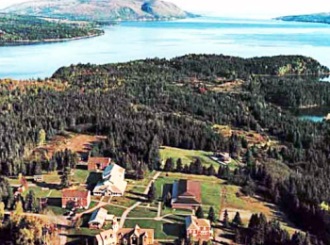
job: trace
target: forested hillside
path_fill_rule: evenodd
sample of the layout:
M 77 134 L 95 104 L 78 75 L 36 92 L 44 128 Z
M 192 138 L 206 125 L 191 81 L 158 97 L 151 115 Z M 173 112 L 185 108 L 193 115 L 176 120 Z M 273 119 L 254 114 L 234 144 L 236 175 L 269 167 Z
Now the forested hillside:
M 14 15 L 0 14 L 0 45 L 9 45 L 29 43 L 57 41 L 78 38 L 102 35 L 104 31 L 95 28 L 90 24 L 81 24 L 70 22 L 72 23 L 66 23 L 55 20 L 47 20 L 39 18 L 27 16 L 20 16 Z
M 211 55 L 188 55 L 170 60 L 158 59 L 142 60 L 119 64 L 111 64 L 98 66 L 89 64 L 61 68 L 47 81 L 37 81 L 19 86 L 11 81 L 2 81 L 0 92 L 1 103 L 0 132 L 0 174 L 8 176 L 22 174 L 33 174 L 38 165 L 45 169 L 50 163 L 24 161 L 24 157 L 40 140 L 40 131 L 44 130 L 48 139 L 64 130 L 105 135 L 109 138 L 100 147 L 102 155 L 109 156 L 126 168 L 141 173 L 141 169 L 147 168 L 153 170 L 159 168 L 153 157 L 155 149 L 160 145 L 209 151 L 227 150 L 232 156 L 248 155 L 247 165 L 233 173 L 231 178 L 248 190 L 254 192 L 263 187 L 263 194 L 269 198 L 289 214 L 297 226 L 309 231 L 312 235 L 311 244 L 330 244 L 330 214 L 320 208 L 321 202 L 330 203 L 330 167 L 329 163 L 330 147 L 330 125 L 326 123 L 317 124 L 299 120 L 290 111 L 306 105 L 330 105 L 330 83 L 318 82 L 318 75 L 329 74 L 329 69 L 310 58 L 299 56 L 284 56 L 244 59 L 235 57 Z M 280 143 L 260 148 L 250 149 L 243 139 L 237 135 L 227 138 L 214 129 L 214 125 L 226 125 L 246 131 L 252 130 L 270 137 Z M 3 191 L 1 199 L 10 204 L 10 197 Z M 283 162 L 290 170 L 285 174 L 281 174 Z M 259 245 L 264 242 L 259 236 Z

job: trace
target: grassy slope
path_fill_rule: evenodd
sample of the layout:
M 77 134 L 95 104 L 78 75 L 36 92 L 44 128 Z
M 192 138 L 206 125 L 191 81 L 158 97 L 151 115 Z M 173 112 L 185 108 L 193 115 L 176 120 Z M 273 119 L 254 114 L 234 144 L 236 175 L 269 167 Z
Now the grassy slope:
M 162 147 L 160 151 L 161 157 L 164 161 L 165 160 L 169 158 L 173 158 L 174 162 L 180 157 L 184 165 L 185 164 L 189 164 L 197 158 L 200 158 L 203 164 L 203 165 L 207 166 L 214 165 L 219 165 L 209 157 L 213 155 L 213 154 L 214 153 L 210 152 L 195 150 L 186 150 L 177 148 L 169 147 Z

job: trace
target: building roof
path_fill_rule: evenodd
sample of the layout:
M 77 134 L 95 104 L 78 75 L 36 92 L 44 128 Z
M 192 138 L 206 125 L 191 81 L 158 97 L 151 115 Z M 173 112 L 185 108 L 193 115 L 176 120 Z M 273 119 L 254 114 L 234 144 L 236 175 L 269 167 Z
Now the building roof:
M 186 216 L 185 221 L 186 229 L 200 229 L 202 227 L 207 227 L 211 228 L 211 225 L 209 220 L 205 219 L 199 219 L 195 216 L 190 215 L 192 216 Z
M 119 229 L 118 234 L 122 235 L 123 236 L 130 234 L 134 234 L 139 237 L 144 236 L 145 236 L 151 240 L 153 241 L 154 239 L 154 229 L 145 229 L 141 228 L 137 225 L 133 228 L 123 228 Z
M 114 239 L 116 237 L 116 233 L 113 229 L 109 229 L 101 232 L 97 235 L 96 234 L 96 239 L 98 242 L 98 244 L 104 244 L 102 243 L 109 240 L 110 239 Z
M 103 224 L 105 221 L 107 217 L 107 210 L 103 208 L 99 208 L 99 209 L 94 211 L 92 214 L 88 223 L 90 224 L 91 223 L 96 223 Z
M 103 172 L 102 177 L 104 178 L 102 179 L 115 178 L 119 175 L 123 175 L 125 173 L 125 169 L 116 164 L 112 163 L 112 164 L 107 166 Z
M 64 189 L 63 191 L 62 189 L 62 197 L 67 198 L 87 198 L 89 194 L 89 191 L 87 190 L 68 189 Z
M 195 199 L 196 202 L 199 203 L 201 202 L 201 189 L 200 182 L 196 181 L 188 180 L 179 180 L 178 185 L 178 198 L 181 199 L 186 198 Z
M 111 158 L 101 157 L 89 157 L 88 160 L 88 164 L 90 167 L 91 168 L 96 168 L 96 166 L 97 164 L 106 165 L 110 164 L 111 160 Z

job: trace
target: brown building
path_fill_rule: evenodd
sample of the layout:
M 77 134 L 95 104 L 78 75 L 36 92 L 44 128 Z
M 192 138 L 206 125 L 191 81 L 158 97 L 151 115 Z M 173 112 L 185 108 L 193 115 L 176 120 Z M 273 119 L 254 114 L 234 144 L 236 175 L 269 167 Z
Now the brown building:
M 88 162 L 88 170 L 91 171 L 100 171 L 104 170 L 107 166 L 109 166 L 111 162 L 111 158 L 99 157 L 89 157 Z
M 136 245 L 151 245 L 155 243 L 154 238 L 154 230 L 152 229 L 142 229 L 137 225 L 133 228 L 122 228 L 118 230 L 117 237 L 117 244 Z
M 189 216 L 185 218 L 186 231 L 186 235 L 188 239 L 192 239 L 195 241 L 209 241 L 213 236 L 213 230 L 212 232 L 210 221 L 206 219 L 198 219 L 197 217 L 193 216 Z
M 91 201 L 91 196 L 90 191 L 86 190 L 77 190 L 69 189 L 65 189 L 63 190 L 62 191 L 62 208 L 66 208 L 69 205 L 80 208 L 85 208 L 86 210 L 89 206 Z
M 178 180 L 180 181 L 176 181 L 173 183 L 172 192 L 172 208 L 177 209 L 187 209 L 194 210 L 201 205 L 201 189 L 200 182 L 196 181 L 186 180 Z

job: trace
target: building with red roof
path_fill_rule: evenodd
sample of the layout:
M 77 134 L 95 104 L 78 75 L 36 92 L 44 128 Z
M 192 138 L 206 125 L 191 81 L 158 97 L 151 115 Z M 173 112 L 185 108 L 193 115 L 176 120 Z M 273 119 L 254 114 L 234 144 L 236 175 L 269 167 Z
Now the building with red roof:
M 62 190 L 62 208 L 66 208 L 68 205 L 72 205 L 74 207 L 87 209 L 89 207 L 91 200 L 91 195 L 90 191 L 86 190 L 69 189 L 66 189 Z
M 195 241 L 203 242 L 208 241 L 212 239 L 213 233 L 210 221 L 206 219 L 198 219 L 197 217 L 193 216 L 189 216 L 185 218 L 186 234 L 186 235 L 188 239 L 192 239 Z
M 88 162 L 88 170 L 91 171 L 101 171 L 105 169 L 105 168 L 111 164 L 111 158 L 101 157 L 89 157 Z
M 174 182 L 172 190 L 172 208 L 179 209 L 187 209 L 194 210 L 201 205 L 201 189 L 200 182 L 196 181 L 188 180 L 180 180 Z

